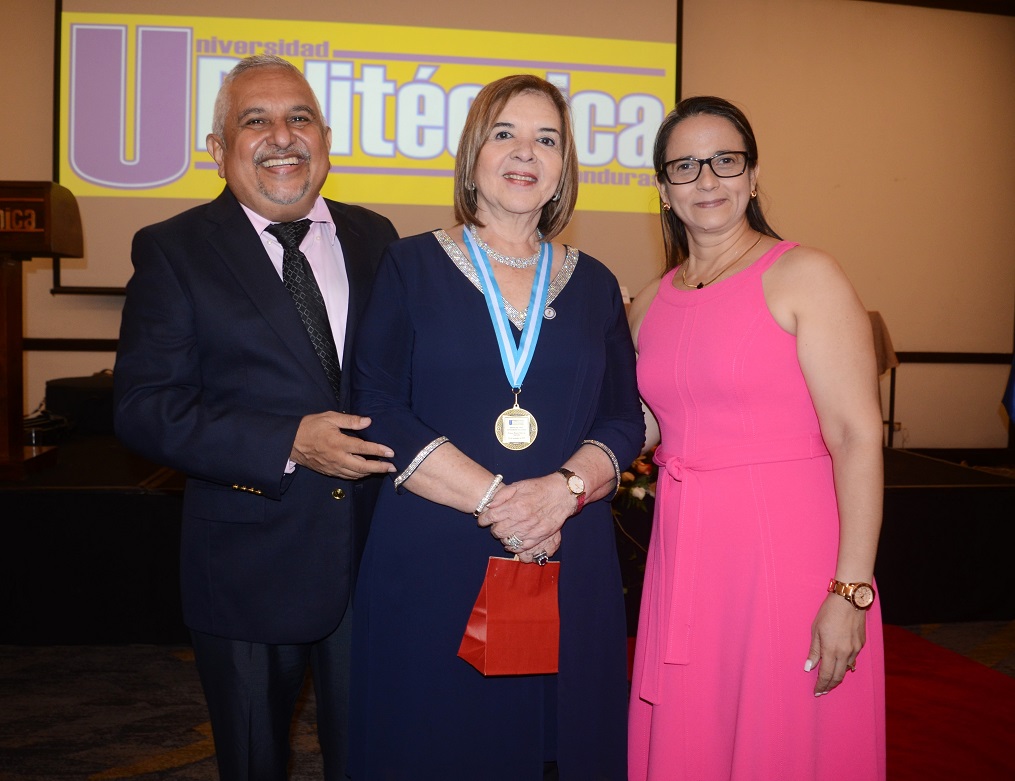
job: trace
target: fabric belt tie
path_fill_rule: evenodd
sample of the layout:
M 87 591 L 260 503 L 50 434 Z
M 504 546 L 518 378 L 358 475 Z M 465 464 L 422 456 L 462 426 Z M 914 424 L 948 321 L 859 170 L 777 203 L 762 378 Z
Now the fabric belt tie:
M 656 450 L 653 460 L 660 468 L 656 499 L 656 523 L 677 522 L 674 550 L 666 550 L 663 533 L 658 535 L 652 548 L 653 574 L 651 592 L 644 597 L 648 599 L 648 618 L 652 631 L 646 642 L 641 680 L 637 682 L 640 697 L 653 705 L 660 701 L 662 664 L 686 665 L 690 663 L 691 634 L 693 625 L 695 569 L 699 538 L 702 531 L 700 473 L 710 471 L 769 463 L 811 459 L 829 456 L 821 435 L 813 434 L 780 439 L 772 439 L 745 445 L 706 449 L 692 457 L 672 456 L 661 447 Z M 669 505 L 673 502 L 672 489 L 677 481 L 683 488 L 675 514 Z M 662 599 L 667 573 L 672 573 L 669 600 Z

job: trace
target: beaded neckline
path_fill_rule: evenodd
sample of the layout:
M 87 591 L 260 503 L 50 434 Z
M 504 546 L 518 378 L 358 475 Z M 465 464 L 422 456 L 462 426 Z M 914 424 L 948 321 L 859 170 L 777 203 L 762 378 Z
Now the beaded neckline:
M 464 254 L 451 236 L 444 229 L 436 229 L 433 234 L 449 257 L 478 291 L 482 292 L 482 285 L 478 275 L 470 259 Z M 556 313 L 550 305 L 563 289 L 571 277 L 577 264 L 579 252 L 576 248 L 565 245 L 566 254 L 560 270 L 551 281 L 548 293 L 544 315 L 548 319 L 552 319 Z M 505 312 L 513 325 L 519 329 L 523 329 L 528 310 L 519 311 L 506 300 L 502 299 Z
M 512 268 L 522 269 L 533 267 L 538 263 L 543 247 L 542 239 L 543 235 L 537 228 L 536 233 L 538 248 L 532 256 L 521 258 L 505 255 L 498 252 L 480 237 L 477 227 L 469 224 L 468 229 L 478 245 L 487 255 L 492 260 Z

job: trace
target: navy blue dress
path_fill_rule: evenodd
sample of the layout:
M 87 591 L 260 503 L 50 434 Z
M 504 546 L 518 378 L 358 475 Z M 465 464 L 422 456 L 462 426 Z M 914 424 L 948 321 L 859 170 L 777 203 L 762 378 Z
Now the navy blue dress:
M 542 779 L 544 761 L 556 760 L 563 780 L 626 779 L 626 627 L 610 502 L 592 502 L 563 526 L 559 594 L 561 624 L 559 674 L 485 678 L 456 654 L 490 557 L 507 555 L 497 540 L 470 515 L 388 486 L 378 498 L 360 572 L 354 604 L 353 677 L 350 771 L 354 779 L 471 779 L 519 781 Z M 543 321 L 538 346 L 518 401 L 538 422 L 538 437 L 528 449 L 511 452 L 496 440 L 493 429 L 500 412 L 514 404 L 483 295 L 461 269 L 469 263 L 441 231 L 400 240 L 389 247 L 378 272 L 353 362 L 354 410 L 374 420 L 365 437 L 392 446 L 399 474 L 430 443 L 443 435 L 468 456 L 509 482 L 553 473 L 589 438 L 606 444 L 626 468 L 643 443 L 643 419 L 636 386 L 633 349 L 617 280 L 602 263 L 572 249 L 558 284 L 572 272 L 551 305 L 557 316 Z

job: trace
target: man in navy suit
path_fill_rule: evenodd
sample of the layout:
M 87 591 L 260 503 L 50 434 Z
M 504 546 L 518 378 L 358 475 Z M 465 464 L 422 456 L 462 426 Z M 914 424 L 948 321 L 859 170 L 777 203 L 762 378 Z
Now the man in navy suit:
M 370 514 L 391 449 L 355 436 L 370 420 L 349 412 L 349 383 L 330 381 L 282 277 L 284 249 L 268 227 L 310 218 L 309 232 L 299 245 L 323 297 L 339 363 L 347 378 L 357 323 L 383 250 L 397 235 L 389 220 L 368 210 L 323 199 L 319 194 L 328 174 L 331 132 L 301 71 L 280 58 L 258 56 L 241 61 L 222 82 L 208 147 L 227 186 L 218 199 L 136 233 L 132 253 L 134 273 L 128 285 L 115 370 L 116 433 L 128 446 L 151 459 L 186 473 L 181 549 L 182 603 L 210 713 L 221 778 L 230 780 L 285 779 L 290 723 L 308 663 L 314 672 L 319 734 L 327 779 L 345 778 L 350 598 Z

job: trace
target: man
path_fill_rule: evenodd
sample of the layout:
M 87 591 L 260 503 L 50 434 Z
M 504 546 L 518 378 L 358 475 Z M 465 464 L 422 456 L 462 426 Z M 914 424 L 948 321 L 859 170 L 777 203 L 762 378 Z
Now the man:
M 259 55 L 242 61 L 225 77 L 216 102 L 213 131 L 206 143 L 227 186 L 217 200 L 137 232 L 132 249 L 134 273 L 128 285 L 115 372 L 116 433 L 128 446 L 151 459 L 187 473 L 181 546 L 182 603 L 210 713 L 222 779 L 285 779 L 289 750 L 289 726 L 308 663 L 313 667 L 319 732 L 327 779 L 345 778 L 350 594 L 380 475 L 390 470 L 391 449 L 355 436 L 370 420 L 347 412 L 350 396 L 346 361 L 382 250 L 398 236 L 388 220 L 365 209 L 324 200 L 319 193 L 329 171 L 330 131 L 303 73 L 283 59 Z M 308 331 L 306 296 L 322 302 L 313 338 Z M 285 238 L 292 222 L 311 219 L 305 238 Z

